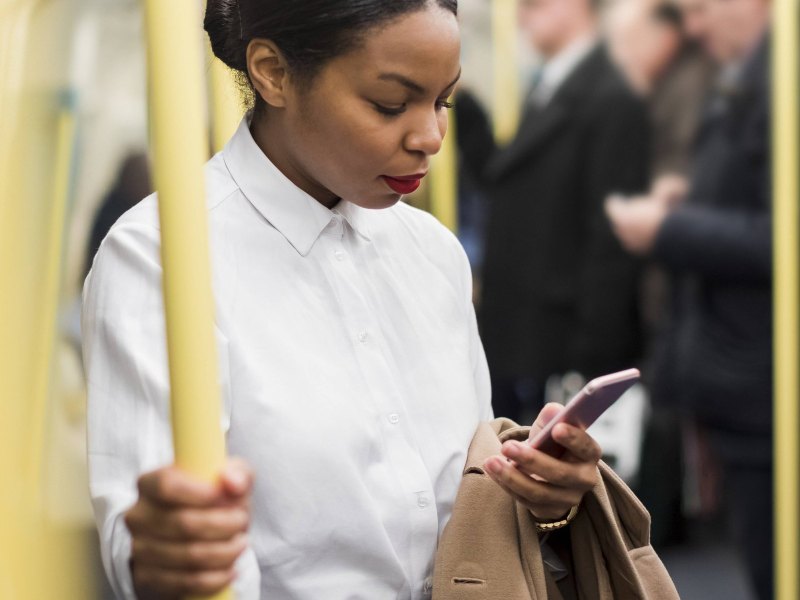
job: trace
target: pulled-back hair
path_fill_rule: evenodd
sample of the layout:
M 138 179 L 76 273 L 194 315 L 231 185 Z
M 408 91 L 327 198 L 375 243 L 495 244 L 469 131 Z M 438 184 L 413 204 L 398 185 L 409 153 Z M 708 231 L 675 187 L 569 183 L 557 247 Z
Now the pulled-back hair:
M 422 10 L 430 5 L 438 6 L 457 14 L 457 0 L 208 0 L 204 25 L 209 36 L 214 54 L 229 67 L 242 75 L 243 82 L 247 83 L 247 48 L 250 41 L 256 38 L 269 39 L 277 45 L 286 59 L 291 76 L 300 82 L 310 82 L 326 62 L 356 48 L 368 30 L 384 25 L 405 14 Z

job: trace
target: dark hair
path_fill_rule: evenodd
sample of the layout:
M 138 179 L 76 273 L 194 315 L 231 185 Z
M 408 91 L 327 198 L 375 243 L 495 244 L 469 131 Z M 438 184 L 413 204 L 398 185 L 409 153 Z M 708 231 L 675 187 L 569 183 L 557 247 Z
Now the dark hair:
M 656 5 L 652 11 L 652 18 L 657 22 L 670 27 L 680 32 L 683 32 L 683 16 L 681 10 L 671 2 L 663 1 Z
M 255 38 L 270 39 L 279 47 L 287 61 L 291 75 L 300 82 L 309 82 L 326 62 L 357 47 L 367 30 L 386 24 L 404 14 L 419 11 L 430 5 L 437 5 L 457 15 L 457 0 L 208 0 L 205 17 L 204 26 L 209 36 L 214 54 L 230 68 L 242 74 L 245 84 L 247 74 L 246 53 L 249 42 Z

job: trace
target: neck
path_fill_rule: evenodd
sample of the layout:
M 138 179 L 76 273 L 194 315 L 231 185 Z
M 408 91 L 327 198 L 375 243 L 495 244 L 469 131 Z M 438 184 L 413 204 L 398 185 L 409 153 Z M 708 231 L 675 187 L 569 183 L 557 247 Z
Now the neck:
M 287 140 L 291 139 L 285 127 L 285 123 L 281 115 L 270 114 L 268 110 L 256 113 L 250 126 L 251 133 L 257 145 L 278 170 L 299 188 L 328 208 L 332 208 L 338 203 L 339 199 L 313 178 L 296 158 L 295 153 Z
M 579 40 L 592 36 L 596 31 L 596 24 L 593 17 L 588 16 L 582 19 L 578 18 L 571 22 L 571 27 L 559 41 L 557 44 L 550 48 L 542 50 L 542 54 L 545 60 L 551 60 L 570 46 Z

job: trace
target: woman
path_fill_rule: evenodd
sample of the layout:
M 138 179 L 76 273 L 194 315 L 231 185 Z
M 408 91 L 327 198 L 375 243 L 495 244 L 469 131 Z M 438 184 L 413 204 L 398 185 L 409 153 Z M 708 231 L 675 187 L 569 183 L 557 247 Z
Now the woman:
M 458 241 L 431 217 L 398 201 L 419 186 L 446 132 L 448 99 L 460 75 L 456 0 L 238 0 L 208 0 L 206 26 L 216 56 L 245 76 L 255 95 L 254 107 L 226 148 L 207 165 L 208 204 L 226 437 L 230 454 L 243 459 L 229 462 L 217 487 L 197 483 L 168 465 L 172 460 L 156 201 L 152 196 L 124 216 L 105 238 L 86 283 L 84 309 L 85 355 L 89 385 L 91 485 L 106 567 L 119 597 L 166 598 L 209 593 L 235 581 L 243 598 L 425 598 L 439 536 L 450 516 L 470 440 L 479 422 L 491 419 L 488 372 L 472 309 L 470 268 Z M 563 425 L 554 435 L 571 452 L 560 461 L 515 443 L 504 448 L 515 464 L 498 455 L 485 462 L 494 479 L 543 522 L 561 520 L 595 483 L 600 450 L 587 434 Z

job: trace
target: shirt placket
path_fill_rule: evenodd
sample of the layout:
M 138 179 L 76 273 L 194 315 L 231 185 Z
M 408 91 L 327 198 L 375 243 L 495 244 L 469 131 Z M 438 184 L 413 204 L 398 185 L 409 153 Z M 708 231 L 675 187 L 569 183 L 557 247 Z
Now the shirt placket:
M 400 557 L 408 557 L 404 566 L 412 593 L 407 597 L 416 599 L 430 597 L 431 560 L 438 536 L 438 517 L 432 482 L 422 457 L 414 442 L 415 437 L 401 392 L 403 388 L 395 369 L 391 369 L 379 320 L 365 295 L 367 289 L 355 260 L 358 253 L 367 250 L 369 242 L 354 236 L 340 215 L 335 215 L 320 241 L 330 260 L 332 281 L 341 302 L 346 326 L 354 348 L 354 352 L 369 392 L 371 402 L 380 416 L 378 423 L 384 440 L 387 461 L 402 491 L 401 503 L 405 508 L 411 528 L 407 547 L 396 548 Z

